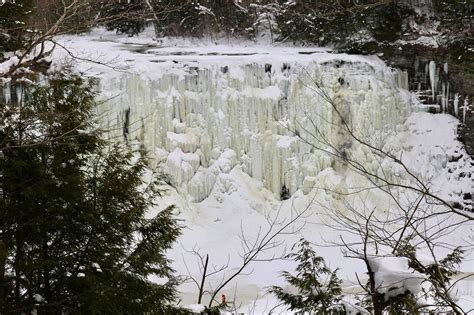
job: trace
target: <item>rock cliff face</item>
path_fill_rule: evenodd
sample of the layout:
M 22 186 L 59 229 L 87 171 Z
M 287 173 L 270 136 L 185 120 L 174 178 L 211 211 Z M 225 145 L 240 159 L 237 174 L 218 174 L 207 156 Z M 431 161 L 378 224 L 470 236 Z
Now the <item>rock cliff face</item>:
M 448 113 L 456 117 L 460 120 L 459 131 L 459 138 L 464 144 L 467 152 L 474 158 L 474 110 L 473 106 L 474 100 L 474 71 L 471 67 L 474 63 L 474 53 L 460 52 L 453 48 L 439 47 L 431 47 L 406 44 L 398 48 L 385 48 L 382 58 L 394 67 L 402 69 L 408 73 L 408 83 L 410 91 L 416 92 L 430 111 Z
M 151 77 L 125 74 L 118 78 L 102 82 L 101 90 L 120 91 L 120 95 L 105 102 L 101 109 L 109 118 L 106 128 L 116 130 L 113 136 L 122 137 L 127 141 L 137 140 L 147 149 L 156 152 L 163 168 L 173 186 L 186 192 L 193 201 L 200 201 L 206 198 L 214 187 L 219 174 L 229 172 L 237 164 L 250 176 L 262 182 L 264 186 L 281 198 L 285 198 L 300 188 L 309 193 L 314 184 L 313 177 L 333 163 L 328 155 L 320 150 L 331 150 L 319 142 L 319 150 L 306 143 L 297 140 L 297 135 L 304 135 L 311 143 L 318 134 L 337 146 L 371 165 L 371 157 L 340 133 L 334 109 L 320 93 L 327 93 L 353 128 L 362 134 L 374 137 L 395 129 L 410 113 L 410 99 L 407 92 L 400 88 L 408 88 L 407 74 L 387 67 L 377 57 L 368 57 L 307 52 L 300 54 L 295 50 L 291 56 L 266 55 L 254 56 L 202 56 L 191 54 L 173 62 L 149 62 Z

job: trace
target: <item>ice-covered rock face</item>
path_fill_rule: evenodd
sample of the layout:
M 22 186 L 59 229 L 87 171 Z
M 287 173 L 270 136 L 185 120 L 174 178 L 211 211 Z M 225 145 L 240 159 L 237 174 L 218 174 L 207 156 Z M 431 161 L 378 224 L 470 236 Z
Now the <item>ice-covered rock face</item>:
M 188 193 L 195 202 L 205 199 L 214 187 L 219 174 L 229 172 L 237 164 L 252 177 L 263 182 L 264 186 L 279 196 L 294 193 L 298 188 L 308 192 L 314 183 L 311 179 L 332 163 L 330 156 L 299 140 L 297 135 L 307 135 L 317 131 L 341 147 L 357 151 L 338 129 L 340 120 L 321 92 L 329 96 L 345 119 L 357 130 L 372 134 L 393 129 L 404 120 L 409 110 L 400 88 L 406 88 L 406 75 L 386 68 L 377 58 L 320 53 L 311 58 L 305 55 L 302 63 L 297 54 L 285 61 L 280 58 L 272 62 L 271 54 L 266 60 L 243 56 L 228 62 L 224 58 L 203 62 L 149 62 L 150 70 L 154 75 L 125 74 L 102 82 L 101 90 L 109 92 L 100 110 L 106 113 L 105 127 L 114 131 L 110 136 L 123 137 L 125 141 L 137 141 L 156 156 L 173 186 Z

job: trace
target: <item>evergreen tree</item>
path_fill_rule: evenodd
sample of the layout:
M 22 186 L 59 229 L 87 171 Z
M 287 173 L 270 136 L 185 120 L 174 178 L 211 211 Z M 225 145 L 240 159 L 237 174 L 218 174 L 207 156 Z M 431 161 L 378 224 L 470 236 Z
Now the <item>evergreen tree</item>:
M 115 30 L 120 34 L 128 34 L 129 36 L 133 36 L 143 31 L 148 21 L 147 20 L 145 12 L 147 11 L 146 5 L 143 0 L 135 0 L 131 1 L 118 1 L 101 3 L 101 6 L 99 10 L 99 17 L 105 19 L 111 19 L 105 25 L 108 30 Z
M 296 276 L 286 271 L 282 273 L 283 276 L 288 283 L 297 289 L 297 293 L 293 294 L 278 286 L 272 286 L 268 291 L 273 294 L 293 311 L 308 312 L 327 312 L 337 304 L 341 298 L 341 281 L 336 274 L 337 270 L 331 271 L 326 265 L 323 257 L 317 256 L 308 241 L 301 239 L 298 243 L 293 246 L 293 251 L 296 247 L 297 251 L 286 256 L 295 260 L 298 264 L 296 268 Z
M 155 27 L 159 36 L 189 36 L 224 35 L 254 37 L 254 24 L 255 20 L 248 8 L 234 0 L 201 0 L 197 1 L 179 0 L 163 0 L 155 2 L 154 8 L 156 13 L 160 14 L 160 19 L 156 23 Z M 160 13 L 167 12 L 164 14 Z
M 443 258 L 438 260 L 433 259 L 431 263 L 423 262 L 419 260 L 416 247 L 412 245 L 409 238 L 402 240 L 401 245 L 397 251 L 397 255 L 407 258 L 409 267 L 425 276 L 427 281 L 430 285 L 429 289 L 422 288 L 422 292 L 425 296 L 425 300 L 432 300 L 439 305 L 441 310 L 451 309 L 455 314 L 460 314 L 461 312 L 452 295 L 452 289 L 453 277 L 459 273 L 459 267 L 463 259 L 465 252 L 462 247 L 456 247 Z M 432 249 L 432 243 L 427 240 L 428 248 Z
M 27 20 L 33 12 L 33 0 L 13 1 L 8 0 L 4 2 L 0 0 L 0 62 L 2 58 L 2 52 L 9 51 L 13 51 L 19 49 L 23 44 L 23 38 L 28 34 L 25 30 Z
M 358 52 L 369 52 L 381 43 L 396 41 L 401 36 L 403 19 L 408 12 L 395 2 L 383 2 L 371 0 L 361 0 L 357 2 L 346 0 L 338 2 L 323 0 L 321 1 L 283 1 L 276 15 L 276 19 L 280 33 L 279 40 L 285 40 L 321 45 L 332 45 L 343 50 L 354 50 Z
M 165 253 L 179 235 L 180 227 L 173 217 L 173 207 L 167 208 L 151 219 L 145 217 L 146 212 L 157 205 L 156 198 L 159 194 L 160 178 L 146 173 L 146 160 L 119 144 L 110 145 L 101 140 L 98 132 L 91 131 L 93 126 L 94 92 L 93 83 L 65 73 L 52 75 L 45 86 L 36 88 L 26 102 L 15 105 L 21 107 L 17 121 L 9 130 L 3 128 L 0 133 L 0 141 L 3 145 L 0 159 L 0 314 L 30 313 L 35 310 L 40 314 L 167 314 L 180 312 L 173 305 L 177 282 Z M 164 279 L 164 285 L 149 281 L 152 276 Z

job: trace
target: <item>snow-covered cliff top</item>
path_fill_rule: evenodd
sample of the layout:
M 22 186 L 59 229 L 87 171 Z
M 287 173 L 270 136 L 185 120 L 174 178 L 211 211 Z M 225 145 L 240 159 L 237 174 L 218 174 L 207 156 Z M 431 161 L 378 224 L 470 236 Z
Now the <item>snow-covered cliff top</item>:
M 96 29 L 86 34 L 67 36 L 63 36 L 57 39 L 57 43 L 62 46 L 57 49 L 53 58 L 58 65 L 71 62 L 71 56 L 79 57 L 73 61 L 77 69 L 103 78 L 118 75 L 124 72 L 136 74 L 153 79 L 170 70 L 184 69 L 195 66 L 238 65 L 257 63 L 266 63 L 281 64 L 290 62 L 302 65 L 315 62 L 324 63 L 337 60 L 348 63 L 364 63 L 379 70 L 387 70 L 385 63 L 375 56 L 367 56 L 331 53 L 329 48 L 286 46 L 275 44 L 260 44 L 250 41 L 234 40 L 214 42 L 208 39 L 204 40 L 171 38 L 155 39 L 150 31 L 143 33 L 136 37 L 126 37 L 101 29 Z

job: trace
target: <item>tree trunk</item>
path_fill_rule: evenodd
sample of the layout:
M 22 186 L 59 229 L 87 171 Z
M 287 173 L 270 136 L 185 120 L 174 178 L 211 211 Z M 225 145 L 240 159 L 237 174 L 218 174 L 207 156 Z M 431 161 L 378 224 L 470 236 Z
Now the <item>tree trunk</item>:
M 7 254 L 7 246 L 4 240 L 0 240 L 0 313 L 1 311 L 1 306 L 5 305 L 6 293 L 6 283 L 5 274 Z
M 383 315 L 383 310 L 387 307 L 387 303 L 384 300 L 384 295 L 377 292 L 377 288 L 375 284 L 375 275 L 371 268 L 371 267 L 367 259 L 365 261 L 368 273 L 369 279 L 369 284 L 370 294 L 374 310 L 373 309 L 374 315 Z
M 207 274 L 207 270 L 209 258 L 209 255 L 206 255 L 206 258 L 203 272 L 202 277 L 201 284 L 199 288 L 198 304 L 201 304 L 205 282 L 205 281 Z
M 50 276 L 49 263 L 48 246 L 47 242 L 48 242 L 47 238 L 44 234 L 42 244 L 42 263 L 43 267 L 42 269 L 42 273 L 44 292 L 44 296 L 45 300 L 49 303 L 51 303 L 51 293 Z
M 15 233 L 15 240 L 16 246 L 14 262 L 15 279 L 14 294 L 14 299 L 16 307 L 20 309 L 22 307 L 20 298 L 21 296 L 20 292 L 21 290 L 21 276 L 22 272 L 21 267 L 24 258 L 23 247 L 23 239 L 21 231 L 17 230 Z

